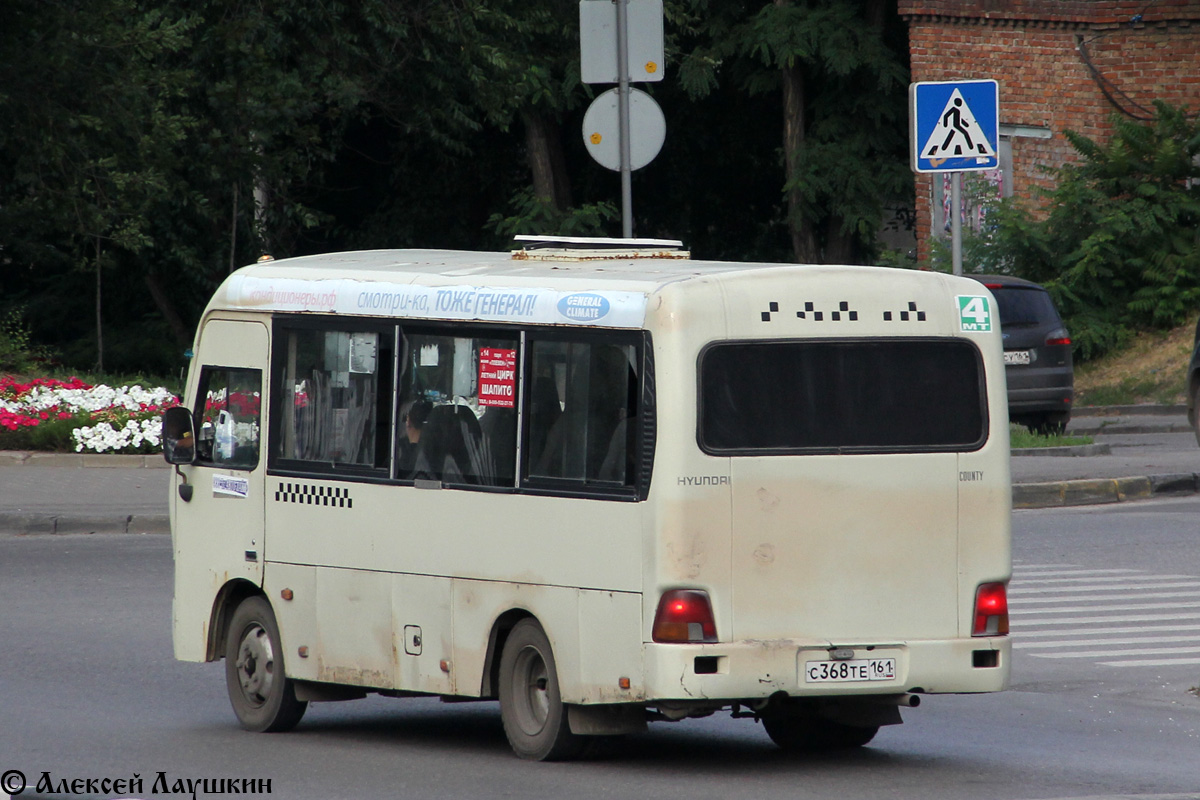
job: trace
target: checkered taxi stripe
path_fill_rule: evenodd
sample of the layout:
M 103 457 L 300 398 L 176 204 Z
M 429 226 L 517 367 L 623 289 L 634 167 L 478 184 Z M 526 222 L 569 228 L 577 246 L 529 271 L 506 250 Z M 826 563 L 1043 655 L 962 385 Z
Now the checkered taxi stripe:
M 280 502 L 343 508 L 353 508 L 353 501 L 347 488 L 309 485 L 296 483 L 279 483 L 275 493 L 275 501 Z
M 793 311 L 797 319 L 821 322 L 828 320 L 834 322 L 847 321 L 854 322 L 859 320 L 859 311 L 852 308 L 849 301 L 838 301 L 836 309 L 830 308 L 819 310 L 814 302 L 804 302 L 803 306 Z M 914 321 L 925 322 L 927 318 L 926 312 L 918 308 L 916 303 L 909 301 L 906 308 L 897 311 L 887 310 L 882 312 L 883 320 L 887 322 L 897 321 L 904 322 Z M 781 303 L 772 301 L 768 305 L 768 309 L 760 312 L 762 322 L 771 322 L 775 314 L 781 313 Z M 782 312 L 790 316 L 792 309 Z

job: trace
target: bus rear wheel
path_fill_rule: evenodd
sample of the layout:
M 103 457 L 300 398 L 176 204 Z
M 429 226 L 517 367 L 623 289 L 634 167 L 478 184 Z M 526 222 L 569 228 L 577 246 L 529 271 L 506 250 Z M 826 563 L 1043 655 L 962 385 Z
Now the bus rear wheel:
M 561 699 L 555 661 L 548 638 L 536 620 L 528 618 L 517 623 L 506 638 L 501 657 L 499 676 L 499 697 L 503 726 L 508 740 L 515 753 L 522 758 L 541 761 L 565 760 L 575 757 L 582 750 L 583 738 L 570 732 L 566 708 Z
M 879 730 L 879 726 L 852 726 L 826 719 L 811 713 L 780 713 L 762 717 L 762 722 L 767 733 L 775 744 L 785 751 L 794 752 L 847 749 L 864 746 L 872 740 Z
M 230 622 L 226 643 L 225 658 L 227 690 L 235 713 L 244 728 L 257 732 L 282 732 L 294 728 L 305 712 L 308 703 L 296 699 L 293 681 L 285 677 L 282 648 L 277 623 L 270 605 L 263 597 L 249 597 L 237 607 Z

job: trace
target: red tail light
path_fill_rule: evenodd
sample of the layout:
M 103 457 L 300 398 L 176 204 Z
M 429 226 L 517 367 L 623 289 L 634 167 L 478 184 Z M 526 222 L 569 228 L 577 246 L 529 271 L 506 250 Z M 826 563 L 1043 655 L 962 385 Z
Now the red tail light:
M 717 642 L 715 622 L 709 597 L 706 592 L 698 590 L 676 589 L 664 593 L 659 602 L 654 622 L 652 635 L 655 642 L 670 643 L 705 642 Z
M 1048 334 L 1045 340 L 1045 345 L 1071 345 L 1071 340 L 1068 331 L 1064 327 L 1053 331 Z
M 986 636 L 1007 635 L 1009 631 L 1009 624 L 1006 588 L 1004 583 L 989 583 L 978 586 L 975 604 L 974 617 L 973 636 Z

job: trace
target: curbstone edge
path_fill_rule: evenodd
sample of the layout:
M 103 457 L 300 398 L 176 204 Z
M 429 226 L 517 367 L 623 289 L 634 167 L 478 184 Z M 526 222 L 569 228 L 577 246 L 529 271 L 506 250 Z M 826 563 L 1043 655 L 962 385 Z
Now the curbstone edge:
M 1027 509 L 1090 505 L 1145 499 L 1158 495 L 1171 496 L 1182 496 L 1197 493 L 1200 489 L 1200 474 L 1192 473 L 1140 476 L 1110 479 L 1071 480 L 1017 484 L 1012 485 L 1012 505 L 1014 509 Z

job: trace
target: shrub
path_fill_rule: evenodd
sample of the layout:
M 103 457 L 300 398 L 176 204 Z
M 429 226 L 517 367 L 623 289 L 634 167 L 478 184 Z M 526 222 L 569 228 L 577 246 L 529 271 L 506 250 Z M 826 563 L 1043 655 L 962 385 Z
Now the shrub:
M 994 224 L 984 268 L 1003 268 L 1047 286 L 1065 318 L 1082 360 L 1100 356 L 1122 343 L 1133 329 L 1166 329 L 1185 323 L 1200 305 L 1200 119 L 1189 117 L 1184 109 L 1157 102 L 1154 120 L 1144 123 L 1114 115 L 1114 135 L 1103 145 L 1068 130 L 1065 135 L 1083 160 L 1057 169 L 1057 187 L 1040 193 L 1048 203 L 1040 215 L 1012 200 L 999 203 L 988 220 Z

